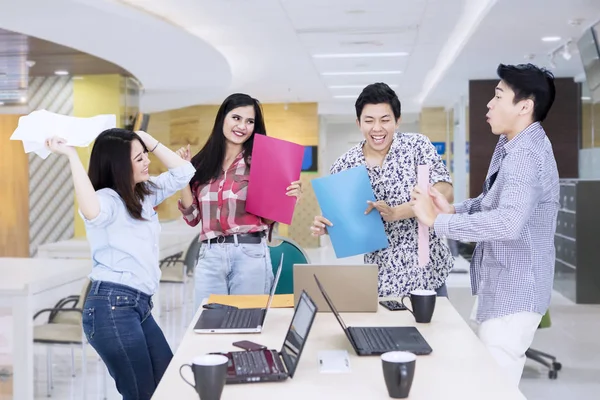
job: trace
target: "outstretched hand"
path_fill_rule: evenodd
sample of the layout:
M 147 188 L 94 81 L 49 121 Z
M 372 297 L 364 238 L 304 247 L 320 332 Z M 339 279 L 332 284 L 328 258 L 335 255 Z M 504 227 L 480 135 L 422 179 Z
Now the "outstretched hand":
M 190 144 L 188 144 L 187 147 L 182 147 L 176 151 L 176 154 L 184 160 L 190 162 L 192 157 L 191 155 Z
M 45 144 L 48 149 L 53 153 L 59 154 L 70 155 L 76 154 L 76 149 L 72 146 L 66 145 L 66 139 L 56 136 L 46 140 Z
M 300 200 L 302 193 L 302 182 L 299 180 L 291 183 L 287 188 L 286 195 L 289 196 L 293 196 L 297 198 L 296 202 L 298 203 Z

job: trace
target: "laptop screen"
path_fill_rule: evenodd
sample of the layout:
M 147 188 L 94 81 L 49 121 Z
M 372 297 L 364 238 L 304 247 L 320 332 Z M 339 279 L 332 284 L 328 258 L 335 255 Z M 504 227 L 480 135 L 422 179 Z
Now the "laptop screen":
M 301 354 L 310 330 L 317 312 L 317 308 L 314 302 L 306 292 L 303 292 L 296 307 L 294 315 L 285 339 L 281 352 L 289 376 L 293 377 L 295 371 Z

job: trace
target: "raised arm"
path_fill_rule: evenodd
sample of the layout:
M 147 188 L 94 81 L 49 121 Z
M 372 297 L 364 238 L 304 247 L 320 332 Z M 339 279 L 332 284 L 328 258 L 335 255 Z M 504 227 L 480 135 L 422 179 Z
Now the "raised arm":
M 66 146 L 66 140 L 58 137 L 54 137 L 46 141 L 46 146 L 54 153 L 66 155 L 68 158 L 73 179 L 76 196 L 81 214 L 88 220 L 93 220 L 100 214 L 101 208 L 100 201 L 79 157 L 75 148 L 71 146 Z
M 182 158 L 175 152 L 163 145 L 146 132 L 142 131 L 138 131 L 137 133 L 144 142 L 149 151 L 153 152 L 157 157 L 169 170 L 161 174 L 157 177 L 153 177 L 150 179 L 156 186 L 155 192 L 151 198 L 153 206 L 159 205 L 162 201 L 188 186 L 190 181 L 196 171 L 190 162 Z
M 143 141 L 149 152 L 151 152 L 170 170 L 184 165 L 189 163 L 189 161 L 184 160 L 176 153 L 171 150 L 167 147 L 163 145 L 149 134 L 143 131 L 137 131 L 136 133 Z

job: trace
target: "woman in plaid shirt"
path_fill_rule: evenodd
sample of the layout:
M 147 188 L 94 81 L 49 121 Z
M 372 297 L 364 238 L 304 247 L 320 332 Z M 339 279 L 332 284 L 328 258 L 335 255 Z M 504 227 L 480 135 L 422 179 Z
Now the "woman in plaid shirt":
M 196 174 L 182 193 L 178 206 L 187 224 L 191 226 L 201 225 L 200 238 L 201 246 L 195 272 L 195 309 L 199 307 L 203 299 L 212 294 L 264 294 L 269 292 L 273 281 L 273 274 L 266 236 L 275 222 L 249 213 L 245 209 L 254 134 L 266 134 L 262 111 L 257 100 L 245 94 L 236 93 L 228 96 L 219 108 L 212 132 L 205 146 L 192 159 L 189 147 L 179 149 L 178 154 L 183 158 L 191 161 L 196 169 Z M 287 195 L 299 197 L 301 193 L 301 181 L 294 181 L 287 189 Z

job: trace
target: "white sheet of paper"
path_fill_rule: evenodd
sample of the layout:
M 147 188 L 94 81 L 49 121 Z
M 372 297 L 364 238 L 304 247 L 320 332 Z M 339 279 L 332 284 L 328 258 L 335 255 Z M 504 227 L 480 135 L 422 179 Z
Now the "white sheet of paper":
M 318 352 L 318 356 L 319 370 L 320 373 L 347 373 L 351 372 L 349 356 L 348 352 L 345 350 L 323 350 Z
M 86 118 L 68 116 L 54 113 L 44 110 L 34 111 L 26 116 L 20 117 L 18 126 L 9 140 L 21 140 L 26 153 L 34 152 L 43 159 L 47 158 L 50 152 L 45 145 L 45 140 L 56 136 L 62 137 L 67 141 L 67 145 L 78 147 L 86 147 L 104 130 L 116 127 L 116 115 L 99 115 L 94 117 Z

